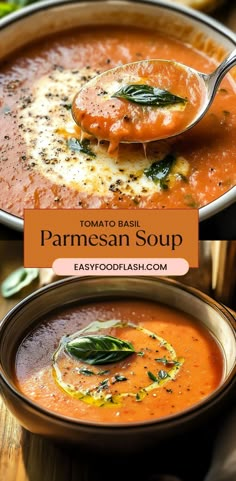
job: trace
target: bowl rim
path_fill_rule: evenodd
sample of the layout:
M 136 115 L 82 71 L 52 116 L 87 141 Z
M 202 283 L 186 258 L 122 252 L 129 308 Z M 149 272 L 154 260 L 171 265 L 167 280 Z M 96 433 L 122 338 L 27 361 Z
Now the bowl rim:
M 96 421 L 76 419 L 56 412 L 51 411 L 41 406 L 19 391 L 11 377 L 5 374 L 2 364 L 1 341 L 2 336 L 1 331 L 7 330 L 8 325 L 14 317 L 24 306 L 30 302 L 34 302 L 37 298 L 44 295 L 44 292 L 52 291 L 65 284 L 69 284 L 75 282 L 86 282 L 96 280 L 102 281 L 108 278 L 107 276 L 88 276 L 80 277 L 73 276 L 64 278 L 38 289 L 26 297 L 14 306 L 4 317 L 0 322 L 0 387 L 2 382 L 11 393 L 32 410 L 38 414 L 60 423 L 76 427 L 84 427 L 92 429 L 99 428 L 106 430 L 113 429 L 134 429 L 151 428 L 155 426 L 164 426 L 170 424 L 177 424 L 192 417 L 205 410 L 219 399 L 231 386 L 236 380 L 236 357 L 234 361 L 234 365 L 229 374 L 212 393 L 199 402 L 182 411 L 164 417 L 147 420 L 138 421 L 127 423 L 105 423 Z M 236 317 L 224 305 L 216 301 L 203 292 L 193 287 L 188 286 L 172 279 L 152 276 L 133 276 L 129 278 L 126 276 L 109 276 L 110 279 L 121 280 L 134 279 L 140 281 L 158 282 L 166 284 L 173 287 L 178 290 L 186 292 L 196 297 L 211 307 L 224 317 L 224 319 L 231 329 L 235 344 L 236 344 Z M 96 295 L 94 295 L 94 300 L 86 302 L 94 302 Z
M 0 20 L 0 31 L 21 20 L 38 12 L 62 6 L 77 4 L 84 4 L 89 3 L 94 4 L 103 3 L 123 5 L 130 4 L 141 4 L 160 7 L 182 14 L 188 18 L 199 21 L 205 26 L 209 27 L 226 38 L 236 46 L 236 37 L 233 31 L 226 27 L 218 21 L 210 17 L 204 13 L 185 6 L 180 4 L 174 4 L 168 1 L 162 0 L 83 0 L 49 0 L 43 0 L 34 4 L 27 6 L 22 9 L 12 13 Z M 234 186 L 219 197 L 198 209 L 199 215 L 199 222 L 206 220 L 228 207 L 236 201 L 236 186 Z M 3 209 L 0 209 L 0 221 L 8 227 L 12 228 L 18 231 L 23 231 L 24 227 L 24 217 L 22 218 Z

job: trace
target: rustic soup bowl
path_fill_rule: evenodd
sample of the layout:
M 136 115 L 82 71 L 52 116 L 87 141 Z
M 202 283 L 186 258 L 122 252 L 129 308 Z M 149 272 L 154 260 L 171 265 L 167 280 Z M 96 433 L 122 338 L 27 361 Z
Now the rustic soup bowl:
M 199 48 L 220 61 L 224 55 L 235 47 L 235 34 L 216 21 L 203 14 L 179 5 L 174 5 L 165 1 L 152 0 L 146 1 L 142 0 L 130 1 L 70 1 L 53 0 L 37 3 L 7 17 L 0 21 L 0 61 L 15 50 L 48 34 L 86 25 L 111 24 L 132 26 L 143 25 L 148 28 L 156 28 L 162 32 L 171 32 L 172 36 Z M 236 188 L 235 186 L 215 200 L 199 209 L 200 222 L 211 217 L 218 212 L 226 208 L 236 200 Z M 14 229 L 23 230 L 23 219 L 1 209 L 0 214 L 0 222 Z
M 119 451 L 132 452 L 162 443 L 190 431 L 201 424 L 208 423 L 210 418 L 220 413 L 235 394 L 236 354 L 236 344 L 235 321 L 231 313 L 224 307 L 196 289 L 186 287 L 175 281 L 167 279 L 149 278 L 108 277 L 78 278 L 74 277 L 59 281 L 37 291 L 23 300 L 6 315 L 0 326 L 0 391 L 7 406 L 23 427 L 32 432 L 61 441 L 73 442 L 91 450 L 111 452 Z M 50 412 L 36 404 L 19 391 L 14 380 L 13 370 L 16 351 L 24 335 L 40 322 L 40 318 L 56 308 L 68 306 L 72 303 L 91 302 L 105 300 L 124 299 L 129 298 L 157 301 L 190 314 L 194 313 L 197 323 L 201 323 L 214 335 L 221 347 L 224 360 L 224 369 L 223 378 L 219 386 L 213 393 L 197 404 L 179 413 L 158 419 L 120 424 L 94 422 L 85 420 L 77 420 Z

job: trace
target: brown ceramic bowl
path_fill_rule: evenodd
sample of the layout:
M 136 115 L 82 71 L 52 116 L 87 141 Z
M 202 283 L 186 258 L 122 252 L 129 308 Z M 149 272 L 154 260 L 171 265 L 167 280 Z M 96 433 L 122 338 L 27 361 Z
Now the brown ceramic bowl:
M 3 398 L 7 406 L 23 427 L 33 432 L 62 441 L 77 443 L 91 450 L 113 452 L 117 450 L 128 453 L 154 445 L 189 431 L 203 423 L 208 422 L 211 417 L 218 414 L 225 407 L 235 391 L 236 383 L 236 344 L 235 321 L 232 315 L 226 308 L 199 291 L 182 285 L 173 280 L 156 278 L 110 277 L 77 278 L 73 277 L 52 284 L 39 290 L 27 297 L 9 312 L 3 320 L 0 326 L 0 387 Z M 91 302 L 104 299 L 131 298 L 154 300 L 194 315 L 197 322 L 204 324 L 207 329 L 211 331 L 220 344 L 224 359 L 224 373 L 222 383 L 213 393 L 197 404 L 177 414 L 151 421 L 119 424 L 106 424 L 88 421 L 80 421 L 51 412 L 37 405 L 21 393 L 14 382 L 14 362 L 16 350 L 24 335 L 37 324 L 42 316 L 57 308 L 76 302 Z

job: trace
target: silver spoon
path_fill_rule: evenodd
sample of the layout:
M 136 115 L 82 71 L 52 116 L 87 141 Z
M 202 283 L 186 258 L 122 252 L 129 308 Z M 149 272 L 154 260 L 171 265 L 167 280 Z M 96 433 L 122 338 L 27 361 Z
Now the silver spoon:
M 224 77 L 231 68 L 236 65 L 236 50 L 235 48 L 211 74 L 205 74 L 196 70 L 191 69 L 193 73 L 197 74 L 203 81 L 205 85 L 206 93 L 206 100 L 200 111 L 198 112 L 197 116 L 189 126 L 185 129 L 187 130 L 191 128 L 199 122 L 203 117 L 206 113 L 210 107 L 215 97 L 218 88 L 220 84 Z
M 107 128 L 105 136 L 99 135 L 99 130 L 92 131 L 84 121 L 87 114 L 91 120 L 91 124 L 96 125 L 97 118 L 94 121 L 94 108 L 96 113 L 96 109 L 103 114 L 99 118 L 100 123 L 99 128 L 103 135 L 104 133 L 103 127 L 107 121 L 107 105 L 105 101 L 113 100 L 114 94 L 123 85 L 140 84 L 140 77 L 133 72 L 138 72 L 140 68 L 148 71 L 148 67 L 155 69 L 160 63 L 165 64 L 170 70 L 177 69 L 188 74 L 186 76 L 194 76 L 199 83 L 202 96 L 202 100 L 197 111 L 187 124 L 179 126 L 172 132 L 167 131 L 163 134 L 158 133 L 154 128 L 151 139 L 120 136 L 118 143 L 133 143 L 140 142 L 144 143 L 171 137 L 181 134 L 194 126 L 201 120 L 208 110 L 214 99 L 219 85 L 226 74 L 236 63 L 236 49 L 234 49 L 216 69 L 212 74 L 205 74 L 183 64 L 174 61 L 153 59 L 140 61 L 123 65 L 106 71 L 98 75 L 84 85 L 75 97 L 72 106 L 72 114 L 75 121 L 83 130 L 99 138 L 113 142 L 113 140 L 110 136 L 110 131 Z M 149 104 L 149 106 L 154 107 L 153 112 L 158 112 L 158 104 Z M 168 110 L 181 109 L 183 105 L 173 106 Z M 90 102 L 93 92 L 98 92 L 93 99 L 93 103 Z M 117 119 L 120 123 L 121 118 L 116 119 L 114 116 L 114 124 Z M 188 92 L 186 88 L 186 96 L 188 99 Z M 125 105 L 129 108 L 129 101 Z M 142 122 L 142 118 L 138 120 L 137 121 Z M 144 79 L 148 78 L 148 73 Z

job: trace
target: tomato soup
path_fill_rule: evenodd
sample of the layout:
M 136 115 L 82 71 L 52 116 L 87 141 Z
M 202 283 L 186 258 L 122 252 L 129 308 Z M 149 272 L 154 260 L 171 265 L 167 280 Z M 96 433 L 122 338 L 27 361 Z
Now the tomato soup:
M 123 300 L 117 300 L 75 305 L 53 312 L 41 321 L 39 325 L 22 340 L 16 355 L 15 371 L 16 381 L 20 391 L 37 404 L 46 409 L 75 419 L 107 423 L 129 423 L 160 418 L 178 413 L 197 404 L 208 396 L 220 385 L 223 374 L 223 355 L 216 341 L 206 329 L 189 315 L 154 302 L 129 299 Z
M 177 61 L 207 73 L 212 72 L 216 66 L 216 61 L 190 46 L 158 32 L 140 28 L 107 26 L 97 27 L 88 27 L 66 32 L 43 39 L 39 43 L 27 46 L 2 63 L 0 72 L 0 208 L 22 217 L 24 208 L 174 208 L 201 207 L 222 195 L 236 184 L 236 107 L 235 84 L 230 76 L 224 79 L 209 112 L 199 124 L 193 129 L 178 137 L 150 143 L 144 148 L 142 144 L 121 144 L 116 155 L 108 153 L 108 142 L 81 136 L 81 131 L 72 118 L 71 105 L 75 95 L 87 82 L 100 73 L 123 64 L 151 58 Z

